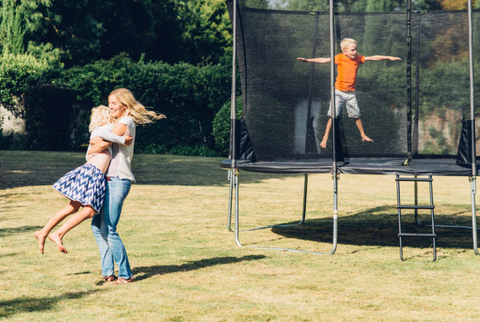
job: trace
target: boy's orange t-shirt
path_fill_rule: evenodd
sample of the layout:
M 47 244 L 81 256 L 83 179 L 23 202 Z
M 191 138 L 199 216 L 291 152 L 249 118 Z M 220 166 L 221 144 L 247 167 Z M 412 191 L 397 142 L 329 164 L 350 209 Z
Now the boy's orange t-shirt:
M 359 65 L 365 63 L 365 56 L 357 55 L 353 60 L 347 57 L 343 53 L 335 56 L 335 64 L 337 65 L 337 69 L 338 75 L 335 84 L 335 89 L 342 91 L 355 91 L 357 72 Z

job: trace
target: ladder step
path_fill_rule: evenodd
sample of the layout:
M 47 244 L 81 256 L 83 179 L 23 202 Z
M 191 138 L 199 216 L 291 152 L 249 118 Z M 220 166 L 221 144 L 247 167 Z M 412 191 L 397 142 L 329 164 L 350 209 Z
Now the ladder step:
M 398 237 L 434 237 L 435 239 L 436 235 L 437 234 L 420 233 L 402 233 L 398 234 Z
M 396 178 L 396 181 L 401 181 L 422 182 L 433 182 L 433 179 L 431 178 Z
M 434 206 L 427 206 L 429 205 L 423 206 L 407 205 L 401 205 L 396 207 L 398 208 L 396 209 L 433 209 L 436 207 Z

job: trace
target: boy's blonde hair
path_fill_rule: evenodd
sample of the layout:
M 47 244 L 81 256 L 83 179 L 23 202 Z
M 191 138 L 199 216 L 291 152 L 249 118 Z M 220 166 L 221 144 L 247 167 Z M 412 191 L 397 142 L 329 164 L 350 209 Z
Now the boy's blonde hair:
M 137 102 L 132 93 L 128 89 L 124 88 L 120 88 L 113 91 L 109 94 L 109 97 L 113 95 L 121 103 L 126 107 L 126 115 L 131 116 L 136 124 L 143 124 L 152 123 L 157 120 L 167 117 L 162 114 L 157 114 L 156 112 L 147 110 L 141 103 Z
M 340 45 L 342 52 L 345 50 L 348 44 L 357 44 L 357 41 L 351 38 L 344 38 L 341 43 Z
M 111 115 L 110 109 L 106 106 L 102 105 L 99 106 L 92 109 L 91 119 L 89 127 L 89 131 L 91 132 L 96 128 L 104 125 L 113 123 L 113 118 Z

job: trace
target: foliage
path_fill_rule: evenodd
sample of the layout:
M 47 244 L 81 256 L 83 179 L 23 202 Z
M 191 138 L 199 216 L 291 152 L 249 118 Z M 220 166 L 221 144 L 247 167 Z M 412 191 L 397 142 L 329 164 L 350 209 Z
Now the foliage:
M 42 86 L 33 86 L 28 89 L 25 94 L 24 104 L 25 108 L 25 124 L 27 135 L 27 145 L 29 149 L 38 150 L 62 151 L 71 149 L 71 125 L 75 124 L 71 120 L 75 103 L 75 93 L 70 90 L 56 86 L 48 85 Z
M 137 131 L 139 139 L 136 143 L 136 150 L 150 152 L 167 151 L 179 146 L 196 146 L 201 145 L 213 150 L 215 144 L 212 135 L 212 124 L 215 114 L 229 97 L 231 74 L 230 68 L 219 64 L 215 65 L 195 66 L 184 63 L 172 65 L 160 62 L 156 63 L 134 62 L 125 55 L 121 55 L 109 60 L 102 60 L 80 67 L 71 68 L 62 72 L 53 82 L 75 91 L 80 105 L 92 107 L 101 104 L 107 104 L 107 96 L 113 90 L 120 87 L 129 88 L 134 94 L 137 100 L 146 106 L 167 116 L 167 119 L 148 126 L 138 126 Z M 89 121 L 84 118 L 83 122 Z
M 22 17 L 23 13 L 20 7 L 16 5 L 16 1 L 8 0 L 2 0 L 0 32 L 0 41 L 3 53 L 7 53 L 20 54 L 24 52 L 24 40 L 25 28 Z
M 45 55 L 50 52 L 60 59 L 68 67 L 87 64 L 100 59 L 110 59 L 123 52 L 128 53 L 133 60 L 162 61 L 173 63 L 183 61 L 193 63 L 219 63 L 231 54 L 231 26 L 225 3 L 221 0 L 108 0 L 104 1 L 84 0 L 75 1 L 65 0 L 2 0 L 1 7 L 0 43 L 3 52 L 22 53 L 26 50 L 30 53 Z
M 215 141 L 215 148 L 221 155 L 226 156 L 228 155 L 230 146 L 230 139 L 231 117 L 231 101 L 228 101 L 223 105 L 221 109 L 217 112 L 213 121 L 213 134 Z M 242 97 L 237 97 L 236 102 L 236 108 L 237 112 L 236 117 L 240 118 L 242 114 Z
M 48 71 L 53 67 L 45 60 L 36 59 L 32 54 L 18 54 L 4 53 L 0 58 L 0 78 L 3 80 L 0 83 L 0 101 L 6 108 L 14 112 L 19 113 L 18 104 L 29 82 L 33 78 L 37 78 Z
M 196 1 L 185 1 L 180 8 L 179 13 L 183 31 L 182 38 L 185 49 L 182 60 L 194 63 L 201 63 L 218 62 L 229 52 L 232 45 L 231 25 L 230 20 L 224 0 L 198 0 Z

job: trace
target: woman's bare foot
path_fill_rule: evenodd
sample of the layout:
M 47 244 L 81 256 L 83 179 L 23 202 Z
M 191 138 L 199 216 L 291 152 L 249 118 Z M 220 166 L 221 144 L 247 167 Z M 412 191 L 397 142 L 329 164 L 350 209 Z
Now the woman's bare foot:
M 56 231 L 55 233 L 53 233 L 48 236 L 50 240 L 54 242 L 57 246 L 60 252 L 67 253 L 68 253 L 64 246 L 63 247 L 62 239 Z
M 320 147 L 321 147 L 325 149 L 326 149 L 328 138 L 329 137 L 323 137 L 322 142 L 321 140 Z
M 43 253 L 44 255 L 44 248 L 45 240 L 46 236 L 42 236 L 42 231 L 40 230 L 36 232 L 35 231 L 34 235 L 38 242 L 38 245 L 42 255 Z
M 373 140 L 368 137 L 369 136 L 364 135 L 360 138 L 362 138 L 362 141 L 371 142 L 373 142 Z

